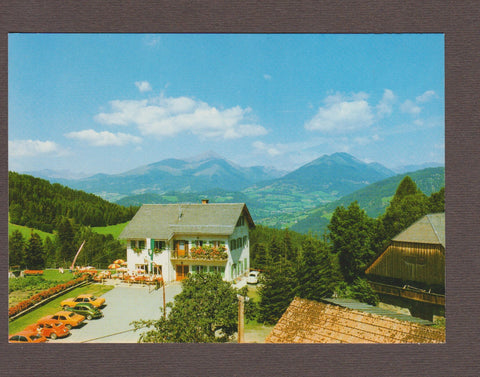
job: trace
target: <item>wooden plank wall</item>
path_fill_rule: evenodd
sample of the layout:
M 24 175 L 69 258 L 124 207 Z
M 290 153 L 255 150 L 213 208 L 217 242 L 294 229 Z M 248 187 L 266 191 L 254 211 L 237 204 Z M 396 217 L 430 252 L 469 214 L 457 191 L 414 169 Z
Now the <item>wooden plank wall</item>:
M 392 242 L 385 252 L 367 269 L 367 274 L 398 279 L 405 281 L 414 281 L 423 283 L 429 285 L 445 285 L 445 253 L 442 245 L 438 244 L 430 244 L 399 242 Z

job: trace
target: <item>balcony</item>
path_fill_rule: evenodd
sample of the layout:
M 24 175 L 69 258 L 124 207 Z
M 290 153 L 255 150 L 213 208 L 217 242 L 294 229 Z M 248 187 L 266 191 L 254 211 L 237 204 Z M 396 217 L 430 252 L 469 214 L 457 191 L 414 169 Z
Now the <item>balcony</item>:
M 228 261 L 228 254 L 225 246 L 216 247 L 207 245 L 199 247 L 193 247 L 188 250 L 173 249 L 171 259 L 181 260 L 185 260 L 214 261 Z

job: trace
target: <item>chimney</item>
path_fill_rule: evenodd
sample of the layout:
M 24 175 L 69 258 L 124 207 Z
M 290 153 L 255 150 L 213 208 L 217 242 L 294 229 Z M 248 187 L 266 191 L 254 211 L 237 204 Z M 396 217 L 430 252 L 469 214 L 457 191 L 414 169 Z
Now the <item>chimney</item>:
M 207 199 L 202 199 L 202 204 L 208 204 L 209 202 L 209 200 Z

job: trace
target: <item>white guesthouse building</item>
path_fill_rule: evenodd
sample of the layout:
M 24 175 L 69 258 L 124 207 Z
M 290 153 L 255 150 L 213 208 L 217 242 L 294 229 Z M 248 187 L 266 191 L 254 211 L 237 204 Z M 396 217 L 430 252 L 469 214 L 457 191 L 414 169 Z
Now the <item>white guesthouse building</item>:
M 201 204 L 151 204 L 143 205 L 118 237 L 127 240 L 127 268 L 131 271 L 140 269 L 148 273 L 161 274 L 166 282 L 185 279 L 189 273 L 204 272 L 219 272 L 225 281 L 232 281 L 239 277 L 248 273 L 250 267 L 249 238 L 249 230 L 255 226 L 246 205 L 242 203 L 208 204 L 208 200 L 203 200 Z

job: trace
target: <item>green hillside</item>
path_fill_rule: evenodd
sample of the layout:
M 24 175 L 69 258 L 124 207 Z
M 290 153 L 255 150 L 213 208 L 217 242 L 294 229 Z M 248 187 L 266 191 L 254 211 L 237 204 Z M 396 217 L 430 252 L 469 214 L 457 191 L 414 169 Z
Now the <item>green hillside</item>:
M 428 195 L 438 191 L 445 186 L 445 167 L 429 168 L 409 173 L 402 174 L 377 182 L 343 197 L 337 200 L 309 211 L 307 216 L 292 226 L 292 230 L 302 233 L 312 232 L 321 234 L 326 229 L 333 211 L 339 206 L 347 207 L 352 202 L 357 201 L 360 207 L 365 210 L 368 216 L 373 217 L 377 217 L 384 213 L 399 184 L 406 175 L 410 176 L 422 192 Z
M 97 196 L 63 186 L 57 183 L 52 184 L 46 180 L 23 174 L 9 172 L 9 216 L 12 223 L 42 230 L 46 232 L 51 232 L 56 229 L 63 218 L 70 218 L 77 224 L 88 226 L 103 226 L 117 224 L 130 220 L 138 208 L 126 207 L 111 203 Z
M 92 231 L 96 232 L 96 233 L 104 235 L 108 235 L 108 234 L 112 235 L 114 239 L 118 239 L 118 237 L 122 231 L 128 223 L 129 222 L 125 222 L 125 223 L 118 224 L 104 227 L 92 227 Z
M 8 225 L 8 230 L 9 236 L 16 230 L 20 231 L 20 232 L 25 239 L 29 239 L 31 235 L 32 232 L 37 233 L 44 242 L 47 237 L 50 237 L 53 241 L 54 235 L 55 234 L 46 232 L 36 229 L 10 223 Z

